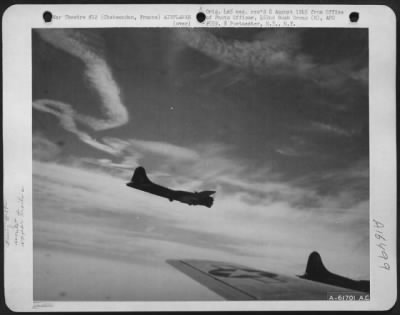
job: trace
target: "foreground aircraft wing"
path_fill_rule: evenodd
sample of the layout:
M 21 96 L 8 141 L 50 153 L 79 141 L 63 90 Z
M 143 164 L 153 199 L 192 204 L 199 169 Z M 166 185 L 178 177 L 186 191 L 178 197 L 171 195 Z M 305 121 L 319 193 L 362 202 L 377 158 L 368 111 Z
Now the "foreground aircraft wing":
M 228 263 L 215 261 L 201 260 L 167 260 L 168 263 L 195 280 L 199 282 L 224 298 L 230 300 L 327 300 L 330 294 L 335 293 L 347 294 L 353 292 L 357 294 L 363 294 L 360 292 L 347 289 L 340 287 L 294 277 L 290 277 L 270 272 L 247 267 L 242 265 Z

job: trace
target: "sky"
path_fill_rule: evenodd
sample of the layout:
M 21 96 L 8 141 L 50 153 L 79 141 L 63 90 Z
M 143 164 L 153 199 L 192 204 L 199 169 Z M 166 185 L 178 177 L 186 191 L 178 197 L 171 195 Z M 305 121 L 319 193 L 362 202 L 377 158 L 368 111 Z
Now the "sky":
M 209 29 L 112 28 L 108 29 L 35 29 L 32 35 L 33 91 L 33 151 L 34 295 L 40 299 L 217 299 L 164 263 L 166 259 L 190 258 L 228 261 L 276 272 L 299 274 L 303 272 L 308 254 L 314 250 L 319 250 L 327 267 L 333 271 L 357 279 L 369 279 L 369 244 L 368 235 L 369 201 L 368 52 L 368 32 L 364 29 Z M 191 207 L 125 187 L 136 166 L 144 166 L 151 180 L 171 188 L 191 191 L 216 190 L 213 208 Z M 85 282 L 89 277 L 83 267 L 66 277 L 65 270 L 86 261 L 93 268 L 93 261 L 97 261 L 97 282 L 110 283 L 110 277 L 116 281 L 111 293 L 97 290 L 88 295 Z M 132 295 L 125 288 L 136 289 L 132 282 L 118 283 L 129 275 L 139 280 L 150 267 L 149 285 Z M 119 265 L 125 272 L 106 275 L 104 268 Z M 166 294 L 165 281 L 176 281 L 175 292 Z M 70 283 L 63 289 L 53 290 L 61 280 Z

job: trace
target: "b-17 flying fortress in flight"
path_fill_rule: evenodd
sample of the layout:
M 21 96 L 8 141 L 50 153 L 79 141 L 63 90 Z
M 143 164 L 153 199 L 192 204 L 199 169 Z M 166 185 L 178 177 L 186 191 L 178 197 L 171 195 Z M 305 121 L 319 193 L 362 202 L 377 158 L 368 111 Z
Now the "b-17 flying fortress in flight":
M 162 197 L 169 199 L 171 202 L 175 200 L 190 205 L 201 205 L 205 206 L 209 208 L 213 205 L 213 197 L 210 196 L 216 192 L 214 191 L 190 192 L 170 189 L 154 183 L 147 177 L 145 169 L 142 167 L 137 167 L 134 172 L 133 176 L 130 182 L 126 184 L 127 186 L 153 194 Z

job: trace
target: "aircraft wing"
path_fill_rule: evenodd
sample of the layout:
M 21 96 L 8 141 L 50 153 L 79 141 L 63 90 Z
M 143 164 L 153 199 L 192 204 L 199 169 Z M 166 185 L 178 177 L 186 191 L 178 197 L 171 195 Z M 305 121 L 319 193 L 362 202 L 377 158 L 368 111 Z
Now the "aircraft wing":
M 167 260 L 168 263 L 195 280 L 199 282 L 224 298 L 230 300 L 324 300 L 328 299 L 330 293 L 338 292 L 344 294 L 355 292 L 360 295 L 360 292 L 347 289 L 340 287 L 294 277 L 285 276 L 270 272 L 247 267 L 241 265 L 222 262 L 202 260 Z

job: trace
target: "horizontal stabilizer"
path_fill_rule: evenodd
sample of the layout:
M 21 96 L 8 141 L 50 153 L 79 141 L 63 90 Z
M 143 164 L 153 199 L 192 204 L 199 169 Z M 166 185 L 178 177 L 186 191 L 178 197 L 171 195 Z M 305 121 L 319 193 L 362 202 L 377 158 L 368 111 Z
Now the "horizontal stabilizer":
M 216 193 L 216 191 L 202 191 L 201 194 L 205 195 L 210 196 Z

